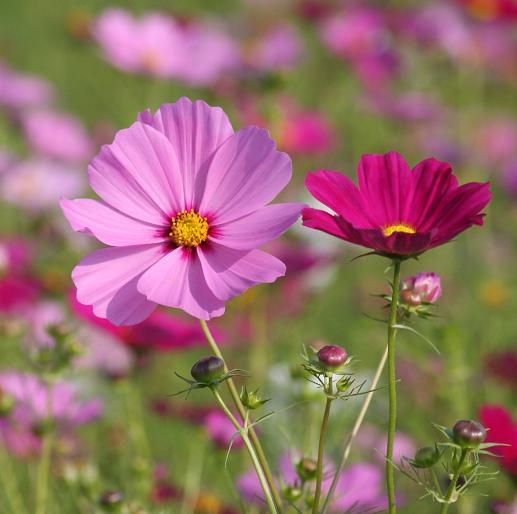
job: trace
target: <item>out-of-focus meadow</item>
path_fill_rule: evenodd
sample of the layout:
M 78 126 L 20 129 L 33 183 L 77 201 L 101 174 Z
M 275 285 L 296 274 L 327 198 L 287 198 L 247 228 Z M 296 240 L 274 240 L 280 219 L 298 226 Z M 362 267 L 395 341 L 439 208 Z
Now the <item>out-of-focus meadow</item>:
M 72 232 L 58 206 L 59 198 L 90 195 L 86 172 L 88 161 L 141 111 L 186 96 L 223 107 L 235 126 L 262 125 L 293 159 L 293 179 L 282 197 L 289 201 L 311 202 L 303 184 L 306 173 L 319 168 L 341 170 L 353 178 L 360 154 L 399 150 L 413 165 L 429 155 L 452 163 L 461 181 L 490 181 L 494 196 L 484 223 L 405 266 L 404 275 L 426 270 L 441 275 L 443 292 L 431 320 L 419 320 L 414 326 L 438 347 L 440 355 L 414 333 L 401 333 L 398 340 L 399 452 L 408 456 L 439 437 L 432 423 L 450 426 L 459 418 L 480 418 L 490 430 L 488 439 L 517 445 L 517 293 L 517 6 L 509 0 L 353 2 L 302 0 L 137 1 L 124 3 L 22 0 L 2 0 L 0 14 L 0 513 L 32 514 L 42 478 L 38 468 L 47 421 L 45 396 L 34 357 L 53 338 L 74 338 L 82 350 L 53 386 L 52 408 L 54 440 L 50 469 L 47 514 L 108 512 L 120 492 L 128 512 L 203 514 L 259 512 L 262 507 L 246 497 L 247 456 L 237 440 L 226 456 L 234 431 L 214 407 L 206 391 L 195 391 L 186 399 L 169 396 L 185 386 L 173 372 L 188 376 L 192 363 L 209 352 L 197 322 L 180 312 L 162 309 L 138 326 L 115 328 L 76 301 L 70 274 L 73 265 L 94 246 L 93 239 Z M 270 399 L 263 412 L 276 412 L 258 427 L 275 472 L 285 454 L 315 456 L 322 406 L 313 389 L 299 375 L 302 347 L 320 341 L 344 346 L 355 361 L 353 370 L 369 381 L 385 346 L 385 326 L 371 318 L 385 318 L 384 302 L 373 294 L 388 292 L 384 258 L 370 257 L 350 261 L 363 250 L 298 224 L 268 249 L 287 263 L 287 276 L 273 285 L 257 286 L 228 304 L 226 316 L 211 323 L 232 367 L 250 370 L 249 388 L 258 387 Z M 353 490 L 383 496 L 383 437 L 387 424 L 387 391 L 377 391 L 348 465 Z M 477 487 L 455 511 L 465 514 L 515 513 L 517 448 L 499 447 L 502 457 L 483 462 L 498 477 Z M 330 426 L 328 459 L 336 461 L 360 406 L 361 398 L 337 404 Z M 439 506 L 398 473 L 402 513 L 436 513 Z M 359 505 L 360 495 L 350 503 L 350 512 Z

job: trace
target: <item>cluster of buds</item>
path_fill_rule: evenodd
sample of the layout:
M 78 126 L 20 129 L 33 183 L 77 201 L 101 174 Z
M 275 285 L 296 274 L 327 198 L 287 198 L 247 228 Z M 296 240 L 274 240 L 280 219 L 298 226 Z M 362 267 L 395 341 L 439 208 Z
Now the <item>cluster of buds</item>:
M 306 485 L 316 480 L 317 476 L 317 461 L 311 458 L 303 457 L 296 462 L 295 467 L 297 477 L 294 483 L 286 485 L 282 488 L 282 494 L 286 500 L 292 504 L 304 497 L 305 502 L 309 507 L 312 503 L 313 499 L 311 488 L 307 488 Z
M 425 488 L 426 494 L 431 496 L 440 503 L 453 503 L 473 485 L 481 480 L 485 480 L 493 474 L 485 472 L 480 463 L 480 455 L 491 455 L 488 449 L 497 445 L 490 443 L 484 443 L 487 433 L 485 428 L 476 420 L 460 420 L 451 429 L 438 425 L 434 426 L 446 437 L 446 441 L 436 443 L 432 446 L 424 447 L 417 450 L 413 459 L 405 458 L 409 468 L 404 468 L 400 470 L 412 480 Z M 443 491 L 437 478 L 437 463 L 441 463 L 446 472 L 447 490 Z

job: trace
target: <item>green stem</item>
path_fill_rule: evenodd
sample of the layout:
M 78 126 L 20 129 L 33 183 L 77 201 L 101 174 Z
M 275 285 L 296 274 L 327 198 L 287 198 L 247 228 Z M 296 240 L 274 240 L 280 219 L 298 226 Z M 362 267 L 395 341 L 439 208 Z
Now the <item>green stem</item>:
M 333 398 L 331 398 L 333 391 L 332 377 L 328 377 L 328 386 L 325 389 L 325 393 L 327 394 L 325 408 L 320 431 L 318 453 L 316 480 L 316 486 L 312 509 L 312 514 L 317 514 L 319 507 L 323 477 L 324 446 L 330 414 L 331 405 Z
M 334 475 L 332 483 L 324 502 L 321 514 L 325 514 L 338 483 L 342 471 L 350 454 L 353 443 L 362 425 L 367 411 L 369 407 L 383 371 L 388 357 L 388 348 L 386 348 L 375 372 L 369 392 L 366 395 L 351 432 L 346 442 L 341 459 Z
M 245 422 L 243 428 L 229 409 L 215 387 L 212 391 L 218 403 L 234 426 L 240 433 L 251 459 L 264 493 L 266 502 L 271 513 L 274 514 L 278 514 L 269 486 L 253 446 L 248 436 L 249 428 L 247 424 L 247 416 L 245 416 Z
M 395 341 L 398 305 L 398 301 L 400 285 L 401 264 L 401 260 L 393 260 L 393 274 L 392 293 L 390 313 L 388 325 L 388 365 L 389 387 L 389 419 L 388 436 L 386 456 L 386 482 L 389 506 L 389 514 L 396 514 L 396 508 L 395 489 L 394 476 L 394 467 L 392 462 L 393 456 L 394 441 L 396 428 L 397 407 L 396 400 L 396 381 L 395 358 Z
M 13 513 L 20 514 L 25 514 L 27 511 L 25 507 L 24 502 L 20 494 L 19 485 L 16 477 L 16 473 L 11 458 L 4 445 L 4 440 L 3 442 L 0 437 L 0 469 L 2 469 L 1 477 L 4 487 L 5 495 Z
M 249 436 L 264 475 L 266 479 L 275 504 L 276 510 L 282 512 L 282 503 L 271 473 L 264 451 L 253 427 L 249 427 Z M 243 420 L 246 416 L 246 410 L 243 405 L 233 379 L 229 378 L 226 382 L 234 404 Z M 224 358 L 214 338 L 211 333 L 206 321 L 200 320 L 201 326 L 208 343 L 215 355 L 224 361 Z M 228 371 L 228 369 L 225 361 L 225 370 Z
M 37 472 L 36 493 L 36 507 L 35 514 L 45 514 L 48 501 L 49 491 L 49 475 L 51 456 L 54 436 L 53 431 L 52 408 L 51 387 L 51 383 L 46 380 L 46 406 L 48 426 L 44 427 L 45 429 L 43 436 L 40 459 Z
M 463 449 L 460 458 L 459 462 L 452 479 L 447 490 L 445 497 L 440 510 L 440 514 L 445 514 L 448 512 L 449 506 L 451 503 L 451 499 L 456 489 L 457 482 L 459 478 L 463 465 L 468 453 L 468 449 Z

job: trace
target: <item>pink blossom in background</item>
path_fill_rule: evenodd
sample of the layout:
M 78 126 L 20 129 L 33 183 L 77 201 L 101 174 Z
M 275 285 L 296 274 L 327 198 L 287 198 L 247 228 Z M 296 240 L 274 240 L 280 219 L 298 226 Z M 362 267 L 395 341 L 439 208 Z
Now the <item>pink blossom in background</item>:
M 397 120 L 411 122 L 437 121 L 443 118 L 444 111 L 442 106 L 427 94 L 416 91 L 411 91 L 396 95 L 386 91 L 373 89 L 366 94 L 365 101 L 367 108 L 374 112 L 383 116 L 389 117 Z
M 212 84 L 225 74 L 238 66 L 240 62 L 240 53 L 236 43 L 223 28 L 210 21 L 191 21 L 181 24 L 172 17 L 158 12 L 149 12 L 138 19 L 124 9 L 108 9 L 98 17 L 93 27 L 93 35 L 101 47 L 105 58 L 114 66 L 126 72 L 143 73 L 163 78 L 172 78 L 194 86 L 207 86 Z
M 80 194 L 84 189 L 85 181 L 78 168 L 74 166 L 46 159 L 32 159 L 22 161 L 12 167 L 6 172 L 0 176 L 1 196 L 4 201 L 22 208 L 29 212 L 38 213 L 43 210 L 55 208 L 60 198 L 64 195 L 70 196 Z
M 53 347 L 54 343 L 54 339 L 48 334 L 48 330 L 51 326 L 65 323 L 66 317 L 63 307 L 60 303 L 50 300 L 44 300 L 30 306 L 22 315 L 27 327 L 27 331 L 25 338 L 27 344 L 29 348 Z
M 205 416 L 203 423 L 209 437 L 219 448 L 227 450 L 231 444 L 233 448 L 240 448 L 244 445 L 242 438 L 239 436 L 235 436 L 236 432 L 236 429 L 226 415 L 220 411 L 214 409 Z
M 53 97 L 53 90 L 49 83 L 43 79 L 33 75 L 19 73 L 12 70 L 0 63 L 0 106 L 17 110 L 27 108 L 40 107 L 49 103 Z
M 484 120 L 477 130 L 473 130 L 473 136 L 472 147 L 480 159 L 488 166 L 503 165 L 509 161 L 517 158 L 517 122 L 511 118 L 499 117 L 491 119 Z
M 19 313 L 23 311 L 26 307 L 36 300 L 40 293 L 41 287 L 30 271 L 31 255 L 31 247 L 29 243 L 20 238 L 13 238 L 0 240 L 0 312 Z
M 97 317 L 93 312 L 92 307 L 78 303 L 76 296 L 76 291 L 72 291 L 69 297 L 70 306 L 76 315 L 94 326 L 98 327 L 111 334 L 122 343 L 138 352 L 145 351 L 168 351 L 181 350 L 192 347 L 200 346 L 205 344 L 205 337 L 199 324 L 190 319 L 184 319 L 166 312 L 155 310 L 142 323 L 132 326 L 115 326 L 106 319 Z M 224 344 L 227 339 L 225 333 L 216 326 L 211 328 L 219 344 Z
M 508 446 L 495 446 L 489 450 L 496 455 L 495 462 L 506 472 L 513 477 L 517 477 L 517 420 L 514 420 L 511 412 L 502 405 L 490 404 L 484 404 L 479 410 L 479 420 L 487 430 L 487 435 L 486 442 L 498 443 Z
M 49 110 L 35 110 L 24 114 L 22 118 L 22 126 L 28 143 L 34 152 L 43 156 L 73 162 L 82 162 L 91 156 L 93 149 L 91 140 L 82 123 L 76 118 L 68 114 Z
M 279 71 L 288 70 L 296 66 L 301 60 L 303 49 L 303 43 L 295 27 L 286 24 L 282 24 L 273 27 L 263 34 L 258 37 L 248 53 L 247 58 L 250 67 L 263 71 Z
M 39 451 L 40 439 L 37 435 L 39 429 L 48 419 L 48 388 L 34 375 L 12 371 L 6 371 L 0 374 L 0 388 L 3 394 L 11 396 L 14 400 L 14 406 L 12 412 L 6 417 L 1 419 L 0 432 L 8 448 L 14 453 L 26 456 Z M 95 420 L 99 418 L 102 412 L 102 402 L 98 399 L 81 400 L 78 388 L 72 384 L 64 381 L 53 384 L 51 391 L 50 405 L 52 418 L 58 430 L 65 432 L 70 429 Z
M 488 354 L 484 360 L 484 368 L 489 375 L 495 378 L 512 390 L 517 391 L 517 373 L 515 372 L 517 369 L 517 350 L 508 349 L 498 352 Z
M 11 167 L 13 166 L 16 161 L 16 158 L 11 154 L 0 149 L 0 176 L 4 173 Z
M 357 444 L 363 449 L 369 452 L 371 456 L 380 464 L 385 463 L 385 454 L 387 442 L 387 436 L 373 425 L 365 425 L 358 434 L 357 439 Z M 413 439 L 408 435 L 402 432 L 396 432 L 394 441 L 393 462 L 398 465 L 404 457 L 413 458 L 417 448 Z
M 284 233 L 299 217 L 302 204 L 269 204 L 291 179 L 291 161 L 287 155 L 278 151 L 265 130 L 250 126 L 235 133 L 224 112 L 201 101 L 193 102 L 183 98 L 174 104 L 164 104 L 154 115 L 149 111 L 142 113 L 131 127 L 120 131 L 111 145 L 105 146 L 89 166 L 90 185 L 104 201 L 86 199 L 61 201 L 62 209 L 74 230 L 92 235 L 111 247 L 95 251 L 83 259 L 72 272 L 79 302 L 93 306 L 94 314 L 118 325 L 136 324 L 148 317 L 158 304 L 181 309 L 197 318 L 208 319 L 224 314 L 224 303 L 257 283 L 272 282 L 285 274 L 285 264 L 257 248 Z
M 320 155 L 330 152 L 335 142 L 335 136 L 333 128 L 323 115 L 315 111 L 303 110 L 301 111 L 289 113 L 280 125 L 279 131 L 280 137 L 279 143 L 284 150 L 290 153 L 302 155 Z
M 115 67 L 127 72 L 144 73 L 165 78 L 173 76 L 181 66 L 182 57 L 181 53 L 183 40 L 180 28 L 172 18 L 157 12 L 150 12 L 139 18 L 134 17 L 131 13 L 122 9 L 111 8 L 104 11 L 96 20 L 92 29 L 92 34 L 101 47 L 105 58 Z
M 328 511 L 341 514 L 350 510 L 354 512 L 358 509 L 367 512 L 386 508 L 387 502 L 384 493 L 384 479 L 382 469 L 373 464 L 365 463 L 355 463 L 346 468 L 341 474 L 331 503 Z M 237 488 L 245 502 L 255 504 L 262 505 L 264 501 L 261 486 L 253 470 L 241 475 L 237 482 Z M 280 483 L 287 486 L 301 485 L 295 469 L 295 462 L 299 458 L 285 453 L 279 461 Z M 322 491 L 324 495 L 329 491 L 333 476 L 333 465 L 327 462 L 322 483 Z

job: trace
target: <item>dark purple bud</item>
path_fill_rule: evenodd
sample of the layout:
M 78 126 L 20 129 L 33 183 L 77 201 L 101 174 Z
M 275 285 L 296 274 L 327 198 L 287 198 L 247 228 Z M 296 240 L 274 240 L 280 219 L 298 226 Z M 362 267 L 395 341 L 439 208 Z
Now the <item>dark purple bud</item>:
M 339 346 L 333 345 L 328 345 L 323 347 L 318 351 L 317 355 L 320 363 L 326 367 L 331 368 L 336 368 L 344 364 L 348 358 L 348 354 L 344 349 Z
M 482 424 L 473 420 L 460 420 L 453 427 L 453 441 L 464 448 L 477 448 L 485 439 L 487 434 L 486 430 Z
M 198 383 L 209 384 L 215 382 L 223 376 L 225 372 L 225 365 L 223 360 L 215 356 L 210 356 L 198 360 L 191 369 L 191 375 Z

